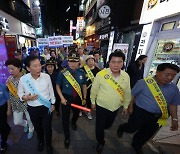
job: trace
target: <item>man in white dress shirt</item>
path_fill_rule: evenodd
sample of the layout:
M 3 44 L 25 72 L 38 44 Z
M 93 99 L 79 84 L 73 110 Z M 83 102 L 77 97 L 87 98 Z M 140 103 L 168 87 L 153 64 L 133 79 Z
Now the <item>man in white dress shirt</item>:
M 29 73 L 21 77 L 19 82 L 18 89 L 18 94 L 20 98 L 22 101 L 26 101 L 28 105 L 28 111 L 30 115 L 31 120 L 34 126 L 34 128 L 37 134 L 38 141 L 38 145 L 37 149 L 39 152 L 43 151 L 44 143 L 44 135 L 45 137 L 47 152 L 48 154 L 52 154 L 53 150 L 51 145 L 52 135 L 52 131 L 51 120 L 52 118 L 51 113 L 55 108 L 54 104 L 55 102 L 55 98 L 53 89 L 51 81 L 49 75 L 41 72 L 41 68 L 42 68 L 39 60 L 38 57 L 34 56 L 30 56 L 26 58 L 26 66 L 27 70 L 31 73 Z

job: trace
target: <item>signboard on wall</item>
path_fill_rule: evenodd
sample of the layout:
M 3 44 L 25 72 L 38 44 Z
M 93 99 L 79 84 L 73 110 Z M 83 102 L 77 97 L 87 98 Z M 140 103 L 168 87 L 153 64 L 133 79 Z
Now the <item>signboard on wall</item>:
M 76 39 L 81 35 L 79 34 L 83 31 L 84 23 L 84 17 L 77 17 L 76 31 Z
M 15 36 L 7 36 L 9 35 L 5 36 L 6 47 L 8 52 L 7 51 L 8 55 L 8 58 L 14 58 L 14 53 L 17 49 L 17 45 L 16 38 Z
M 111 11 L 110 7 L 108 5 L 104 5 L 99 9 L 98 14 L 101 19 L 105 19 L 106 18 L 110 15 Z
M 144 25 L 143 28 L 141 35 L 141 37 L 139 42 L 138 51 L 137 49 L 136 59 L 141 55 L 145 55 L 146 53 L 147 47 L 151 32 L 152 28 L 152 25 L 154 24 L 146 24 L 148 25 Z
M 8 59 L 7 52 L 5 44 L 4 36 L 1 36 L 0 34 L 0 82 L 2 83 L 6 83 L 7 77 L 8 79 L 9 73 L 7 67 L 5 65 L 6 60 Z
M 180 11 L 180 0 L 144 0 L 144 2 L 141 14 L 140 21 L 140 22 L 138 23 L 143 24 L 149 23 L 157 19 L 179 13 Z
M 29 26 L 26 24 L 22 22 L 21 21 L 21 25 L 22 33 L 23 35 L 31 37 L 36 38 L 35 29 L 34 28 Z

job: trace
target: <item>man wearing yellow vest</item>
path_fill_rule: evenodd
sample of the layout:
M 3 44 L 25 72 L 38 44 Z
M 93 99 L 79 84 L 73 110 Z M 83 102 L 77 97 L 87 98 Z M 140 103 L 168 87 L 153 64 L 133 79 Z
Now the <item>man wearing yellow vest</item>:
M 132 143 L 131 144 L 137 154 L 143 154 L 142 147 L 155 133 L 158 129 L 160 127 L 165 125 L 170 113 L 172 122 L 170 130 L 174 131 L 178 129 L 177 106 L 180 105 L 180 96 L 179 91 L 177 86 L 171 82 L 176 75 L 179 71 L 179 67 L 173 64 L 167 63 L 163 63 L 158 65 L 155 77 L 148 77 L 144 79 L 138 81 L 132 90 L 132 99 L 128 109 L 131 114 L 128 120 L 128 123 L 122 124 L 118 127 L 117 134 L 120 138 L 123 134 L 123 132 L 132 133 L 136 132 L 133 137 Z
M 91 98 L 92 105 L 92 109 L 96 110 L 96 138 L 98 143 L 96 149 L 97 152 L 101 154 L 103 147 L 105 143 L 104 136 L 104 130 L 108 128 L 112 125 L 117 114 L 118 110 L 122 105 L 123 109 L 123 114 L 127 114 L 127 109 L 129 105 L 131 99 L 131 95 L 130 82 L 129 75 L 125 72 L 121 70 L 122 67 L 125 60 L 125 54 L 120 51 L 114 51 L 116 52 L 110 54 L 109 59 L 109 68 L 101 71 L 97 74 L 92 85 L 90 98 Z
M 69 123 L 71 104 L 70 106 L 71 103 L 75 104 L 80 105 L 84 104 L 86 100 L 86 95 L 87 91 L 86 80 L 85 72 L 82 70 L 81 70 L 78 68 L 80 59 L 79 54 L 73 51 L 69 53 L 68 58 L 68 67 L 59 73 L 56 83 L 56 89 L 59 96 L 61 100 L 62 106 L 62 121 L 65 138 L 64 144 L 66 148 L 68 148 L 70 143 L 70 136 Z M 73 108 L 72 107 L 73 115 L 71 123 L 72 121 L 72 129 L 76 131 L 77 127 L 76 123 L 78 119 L 79 115 L 79 109 Z

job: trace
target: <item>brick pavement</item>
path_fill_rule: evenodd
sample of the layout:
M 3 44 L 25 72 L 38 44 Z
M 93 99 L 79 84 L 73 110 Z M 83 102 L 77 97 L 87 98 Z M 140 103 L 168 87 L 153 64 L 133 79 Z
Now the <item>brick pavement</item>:
M 95 136 L 95 113 L 93 113 L 93 120 L 89 120 L 85 115 L 79 118 L 77 124 L 77 131 L 72 131 L 74 130 L 70 129 L 71 133 L 71 141 L 69 149 L 65 149 L 64 144 L 64 138 L 61 120 L 61 117 L 56 117 L 56 115 L 53 116 L 52 127 L 53 128 L 52 143 L 54 150 L 54 154 L 95 154 L 96 141 Z M 132 135 L 124 133 L 122 138 L 120 139 L 116 136 L 116 131 L 120 123 L 124 123 L 127 119 L 127 118 L 121 116 L 121 111 L 119 111 L 118 115 L 112 127 L 109 129 L 105 131 L 105 139 L 106 143 L 103 149 L 103 150 L 102 154 L 136 154 L 130 145 L 132 137 Z M 14 126 L 12 120 L 12 118 L 9 119 L 9 124 L 11 125 L 12 129 L 8 141 L 8 149 L 7 154 L 45 154 L 46 152 L 45 147 L 43 152 L 39 153 L 36 151 L 37 143 L 36 135 L 34 134 L 33 138 L 31 140 L 27 140 L 27 133 L 23 133 L 23 128 L 20 126 Z M 166 146 L 162 145 L 162 150 L 164 150 L 164 154 L 179 154 L 180 152 L 180 148 L 178 147 L 173 148 L 173 146 Z M 146 144 L 143 148 L 144 153 L 147 154 L 156 154 L 156 152 L 153 152 Z

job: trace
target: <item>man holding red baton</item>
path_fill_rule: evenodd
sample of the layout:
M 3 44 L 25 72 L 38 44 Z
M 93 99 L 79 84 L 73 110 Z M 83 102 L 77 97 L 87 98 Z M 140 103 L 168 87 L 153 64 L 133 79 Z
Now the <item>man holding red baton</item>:
M 86 79 L 85 73 L 84 71 L 79 69 L 79 54 L 73 51 L 69 53 L 68 58 L 68 67 L 59 73 L 56 83 L 56 86 L 57 92 L 61 100 L 62 106 L 62 121 L 65 138 L 64 144 L 66 148 L 68 148 L 70 143 L 70 137 L 69 122 L 70 114 L 71 104 L 73 104 L 81 106 L 85 104 L 86 102 L 87 89 L 86 82 L 87 82 Z M 78 119 L 80 110 L 74 107 L 72 108 L 73 114 L 72 121 L 72 129 L 76 131 L 77 127 L 76 123 Z

